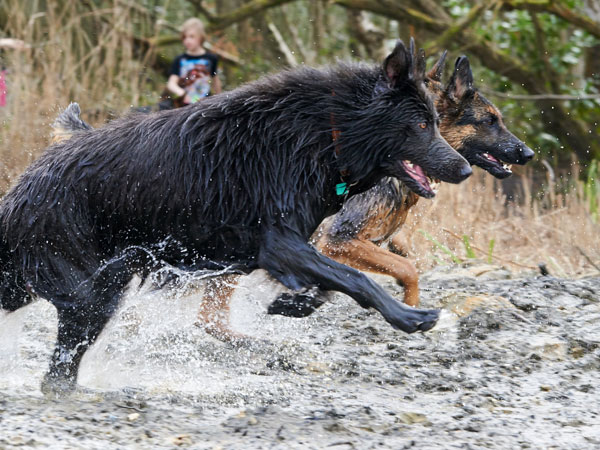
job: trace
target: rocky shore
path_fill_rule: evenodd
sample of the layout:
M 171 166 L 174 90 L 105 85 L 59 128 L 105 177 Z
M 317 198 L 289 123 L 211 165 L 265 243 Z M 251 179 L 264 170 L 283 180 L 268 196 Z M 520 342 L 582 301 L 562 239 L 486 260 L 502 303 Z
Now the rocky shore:
M 0 448 L 178 448 L 210 449 L 299 448 L 319 449 L 420 448 L 546 448 L 573 449 L 600 448 L 600 276 L 571 280 L 512 273 L 501 267 L 475 263 L 459 267 L 440 267 L 422 276 L 422 305 L 444 309 L 439 324 L 429 333 L 406 335 L 391 329 L 377 313 L 360 309 L 352 300 L 339 294 L 307 320 L 264 315 L 265 306 L 279 290 L 261 274 L 250 276 L 234 297 L 232 313 L 236 328 L 258 339 L 252 348 L 237 349 L 213 339 L 194 323 L 200 297 L 193 289 L 178 296 L 149 291 L 129 294 L 120 311 L 83 361 L 79 379 L 82 389 L 65 399 L 44 398 L 37 387 L 46 367 L 56 332 L 55 311 L 43 300 L 0 320 Z M 387 278 L 376 279 L 400 298 L 402 291 Z

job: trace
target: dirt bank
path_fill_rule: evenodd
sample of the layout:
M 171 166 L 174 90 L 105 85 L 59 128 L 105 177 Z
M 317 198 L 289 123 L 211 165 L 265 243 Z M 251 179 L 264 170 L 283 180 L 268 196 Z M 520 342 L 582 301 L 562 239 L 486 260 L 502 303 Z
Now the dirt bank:
M 118 448 L 181 447 L 202 449 L 265 448 L 365 449 L 370 448 L 596 448 L 600 446 L 600 278 L 564 280 L 547 277 L 517 277 L 502 268 L 480 265 L 468 267 L 438 268 L 422 278 L 422 305 L 444 308 L 442 319 L 433 331 L 409 336 L 392 330 L 377 313 L 363 310 L 341 294 L 307 320 L 264 316 L 264 306 L 278 290 L 260 274 L 248 278 L 234 300 L 234 322 L 238 329 L 265 341 L 252 349 L 237 350 L 211 338 L 194 324 L 199 295 L 169 296 L 162 293 L 130 293 L 120 311 L 81 364 L 80 383 L 84 388 L 67 399 L 53 400 L 42 397 L 37 386 L 45 370 L 56 331 L 54 309 L 42 300 L 0 321 L 0 448 L 27 447 L 82 448 Z M 401 293 L 389 280 L 379 279 L 391 290 Z

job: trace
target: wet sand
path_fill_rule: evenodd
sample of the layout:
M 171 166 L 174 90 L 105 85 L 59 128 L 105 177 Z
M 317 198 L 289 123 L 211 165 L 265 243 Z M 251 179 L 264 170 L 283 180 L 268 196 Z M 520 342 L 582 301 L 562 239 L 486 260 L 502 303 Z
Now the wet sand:
M 190 448 L 199 449 L 310 448 L 318 449 L 423 448 L 535 448 L 586 449 L 600 447 L 600 277 L 571 280 L 512 274 L 505 269 L 481 264 L 467 267 L 439 268 L 422 277 L 422 307 L 443 307 L 441 323 L 428 333 L 408 335 L 393 330 L 376 312 L 361 309 L 348 297 L 337 295 L 309 319 L 295 319 L 264 315 L 265 306 L 281 289 L 259 273 L 246 278 L 234 296 L 232 317 L 235 328 L 258 339 L 251 349 L 236 349 L 210 337 L 194 324 L 200 298 L 199 292 L 129 292 L 118 313 L 83 360 L 79 378 L 80 389 L 67 398 L 49 399 L 38 391 L 56 335 L 55 309 L 42 300 L 0 319 L 0 448 Z M 388 278 L 376 278 L 401 299 L 401 291 Z

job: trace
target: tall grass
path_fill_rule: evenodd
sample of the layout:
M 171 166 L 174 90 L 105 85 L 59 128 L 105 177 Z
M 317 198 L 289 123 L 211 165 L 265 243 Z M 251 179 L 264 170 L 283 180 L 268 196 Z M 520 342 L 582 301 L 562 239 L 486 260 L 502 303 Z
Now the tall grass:
M 600 266 L 600 226 L 593 216 L 600 205 L 600 197 L 597 183 L 592 195 L 589 181 L 570 180 L 570 188 L 564 192 L 548 195 L 541 199 L 530 194 L 542 188 L 533 184 L 534 177 L 526 173 L 521 176 L 527 201 L 523 204 L 507 203 L 493 178 L 477 169 L 474 177 L 459 185 L 442 185 L 437 196 L 432 201 L 420 200 L 409 216 L 403 231 L 412 247 L 411 252 L 419 268 L 423 270 L 438 264 L 440 259 L 450 264 L 457 258 L 467 260 L 474 253 L 479 259 L 503 265 L 514 272 L 536 270 L 539 264 L 544 263 L 552 275 L 560 276 L 574 276 L 600 274 L 596 266 Z M 417 230 L 426 230 L 430 238 Z M 449 250 L 455 257 L 447 256 Z
M 8 21 L 4 31 L 7 36 L 25 41 L 30 47 L 23 51 L 5 51 L 3 61 L 8 70 L 8 105 L 0 110 L 0 117 L 3 125 L 0 130 L 0 192 L 4 191 L 19 173 L 46 147 L 51 123 L 60 108 L 64 108 L 71 101 L 78 101 L 91 122 L 98 123 L 104 120 L 109 111 L 116 111 L 119 115 L 131 105 L 137 105 L 145 94 L 144 87 L 146 72 L 145 67 L 152 57 L 152 49 L 136 47 L 134 36 L 152 35 L 157 31 L 152 28 L 157 18 L 149 19 L 146 12 L 133 2 L 115 0 L 102 2 L 108 7 L 94 7 L 92 2 L 83 2 L 76 0 L 32 1 L 7 0 Z

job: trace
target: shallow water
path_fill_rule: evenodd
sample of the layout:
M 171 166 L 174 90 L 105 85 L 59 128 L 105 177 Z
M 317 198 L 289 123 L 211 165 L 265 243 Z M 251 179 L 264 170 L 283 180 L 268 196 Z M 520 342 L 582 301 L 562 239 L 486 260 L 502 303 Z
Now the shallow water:
M 207 335 L 195 322 L 202 286 L 175 292 L 130 289 L 116 315 L 83 359 L 78 381 L 81 388 L 68 398 L 52 399 L 42 396 L 38 385 L 47 367 L 56 332 L 56 313 L 43 299 L 10 315 L 0 316 L 0 448 L 39 446 L 61 448 L 147 448 L 151 446 L 203 448 L 512 448 L 594 448 L 600 445 L 600 296 L 600 278 L 558 280 L 551 278 L 517 278 L 500 267 L 438 269 L 422 277 L 423 307 L 444 307 L 439 325 L 429 333 L 408 335 L 392 330 L 376 312 L 363 310 L 347 297 L 339 295 L 308 319 L 294 319 L 264 314 L 267 305 L 282 289 L 259 271 L 243 279 L 232 300 L 232 321 L 235 329 L 257 339 L 254 347 L 238 350 Z M 399 297 L 402 291 L 386 278 L 376 278 Z

